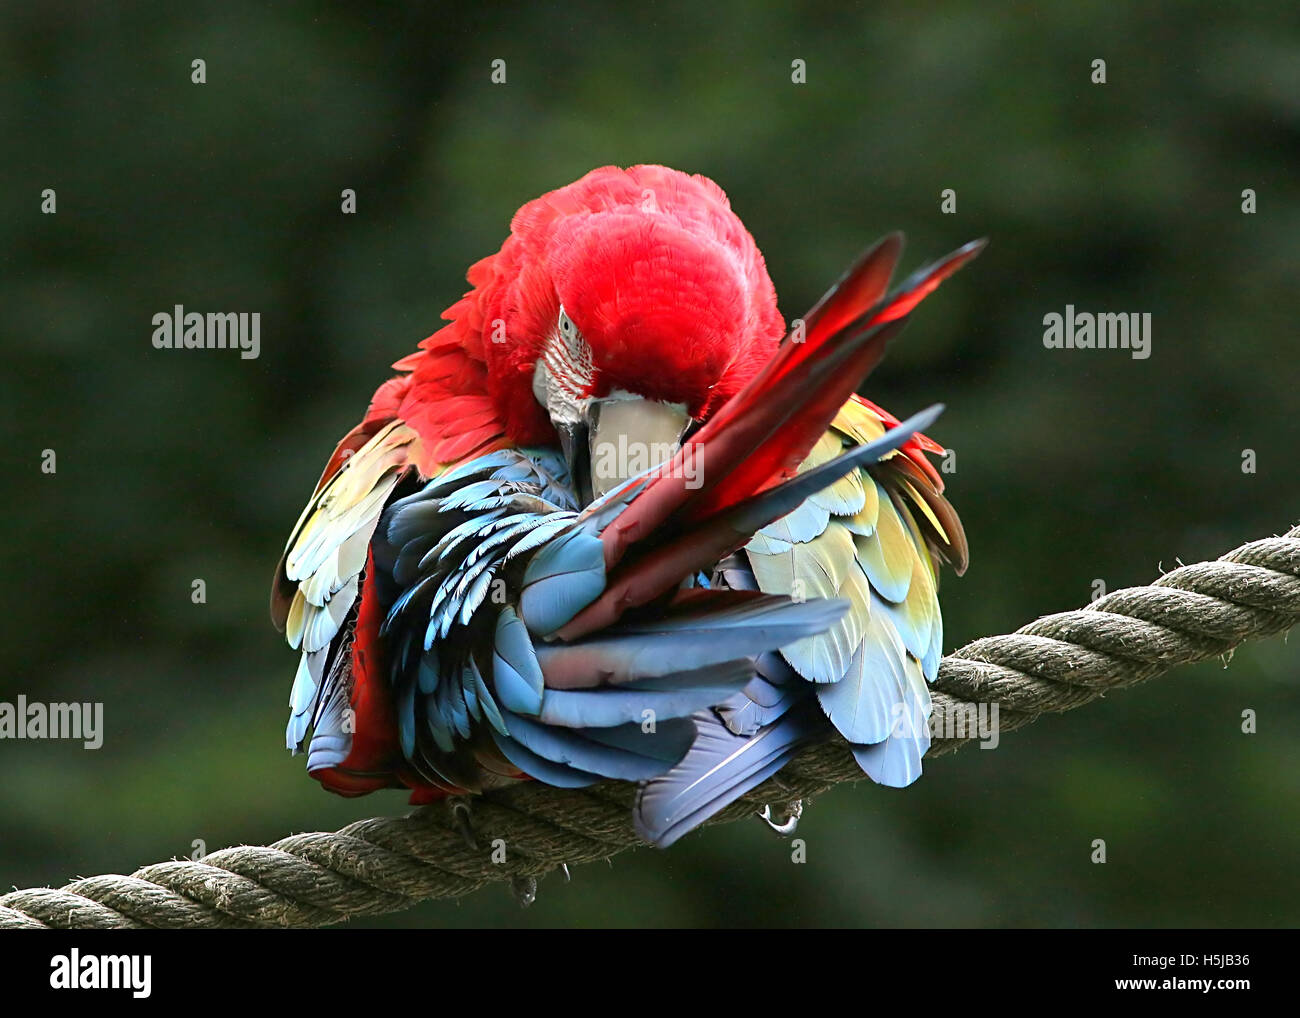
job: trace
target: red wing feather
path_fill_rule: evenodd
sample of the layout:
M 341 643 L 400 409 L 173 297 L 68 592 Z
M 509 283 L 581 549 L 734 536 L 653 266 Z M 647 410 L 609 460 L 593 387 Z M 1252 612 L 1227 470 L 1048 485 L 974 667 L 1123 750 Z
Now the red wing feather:
M 877 303 L 885 294 L 903 248 L 903 236 L 899 231 L 888 235 L 864 252 L 803 318 L 806 341 L 815 342 L 837 331 Z

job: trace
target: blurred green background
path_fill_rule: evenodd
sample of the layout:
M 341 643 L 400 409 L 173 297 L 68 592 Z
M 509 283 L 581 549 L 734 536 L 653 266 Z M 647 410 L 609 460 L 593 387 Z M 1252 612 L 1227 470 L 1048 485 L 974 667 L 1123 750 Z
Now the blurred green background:
M 471 262 L 497 248 L 519 204 L 600 165 L 660 162 L 717 179 L 765 253 L 787 318 L 801 314 L 863 245 L 891 228 L 909 233 L 908 267 L 986 233 L 991 248 L 922 309 L 866 392 L 901 414 L 942 399 L 950 409 L 934 433 L 959 453 L 948 490 L 967 524 L 974 565 L 944 587 L 948 648 L 1087 601 L 1098 578 L 1111 590 L 1291 526 L 1299 517 L 1296 321 L 1300 319 L 1300 15 L 1293 4 L 1260 5 L 1248 16 L 1207 1 L 1120 11 L 1099 2 L 993 10 L 972 0 L 890 14 L 850 4 L 640 3 L 624 11 L 585 0 L 555 7 L 418 4 L 7 4 L 0 8 L 0 328 L 5 510 L 0 542 L 0 700 L 102 700 L 107 734 L 98 752 L 59 742 L 0 742 L 0 886 L 49 884 L 239 842 L 258 842 L 404 808 L 398 792 L 348 802 L 323 793 L 281 746 L 294 657 L 266 620 L 267 585 L 282 544 L 334 442 L 355 422 L 391 362 L 436 328 Z M 1276 639 L 1148 684 L 1007 736 L 998 750 L 942 758 L 908 791 L 843 786 L 813 804 L 802 825 L 807 864 L 756 821 L 704 831 L 666 853 L 644 850 L 543 881 L 536 906 L 522 912 L 502 887 L 395 916 L 386 925 L 852 926 L 1293 925 L 1300 923 L 1300 648 Z M 262 313 L 262 357 L 154 351 L 150 317 L 173 306 Z M 1153 355 L 1044 349 L 1042 317 L 1070 303 L 1082 310 L 1152 313 Z M 358 214 L 340 214 L 341 189 L 356 189 Z M 1258 711 L 1258 735 L 1239 731 L 1244 708 Z M 1108 864 L 1090 863 L 1092 839 L 1107 840 Z M 942 189 L 957 191 L 957 215 L 940 214 Z M 44 188 L 57 190 L 57 214 L 40 214 Z M 207 581 L 207 604 L 190 603 L 193 578 Z M 40 473 L 45 448 L 57 451 L 57 475 Z M 206 60 L 207 84 L 190 83 L 193 59 Z M 1089 82 L 1095 58 L 1107 61 L 1107 84 Z M 490 83 L 492 60 L 506 60 L 507 83 Z M 793 59 L 806 60 L 807 84 L 791 84 Z M 1244 188 L 1257 191 L 1258 213 L 1241 213 Z

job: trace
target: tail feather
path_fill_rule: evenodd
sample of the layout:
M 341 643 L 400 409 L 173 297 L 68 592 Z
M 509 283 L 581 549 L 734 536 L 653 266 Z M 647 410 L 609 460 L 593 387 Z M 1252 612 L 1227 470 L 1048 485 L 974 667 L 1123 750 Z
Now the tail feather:
M 804 339 L 815 341 L 823 334 L 833 334 L 879 301 L 886 293 L 891 277 L 903 250 L 904 238 L 900 231 L 885 236 L 862 254 L 857 260 L 804 317 Z
M 711 710 L 694 715 L 697 733 L 693 745 L 679 763 L 663 775 L 648 782 L 638 794 L 634 810 L 634 825 L 639 835 L 659 847 L 667 847 L 778 771 L 807 743 L 827 736 L 825 723 L 810 699 L 784 715 L 781 719 L 750 737 L 734 735 Z

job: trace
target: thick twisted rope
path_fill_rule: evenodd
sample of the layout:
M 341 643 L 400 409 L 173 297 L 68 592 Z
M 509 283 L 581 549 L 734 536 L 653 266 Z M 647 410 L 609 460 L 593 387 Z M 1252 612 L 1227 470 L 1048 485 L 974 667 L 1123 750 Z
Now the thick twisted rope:
M 632 786 L 611 782 L 578 791 L 526 782 L 483 797 L 428 806 L 404 817 L 362 820 L 333 833 L 296 834 L 267 846 L 240 846 L 217 851 L 198 861 L 179 860 L 146 866 L 130 876 L 108 875 L 81 879 L 58 889 L 19 890 L 0 897 L 0 928 L 193 928 L 310 927 L 399 910 L 425 899 L 463 896 L 492 881 L 512 880 L 525 898 L 533 880 L 561 865 L 595 861 L 641 844 L 630 825 Z M 1115 689 L 1145 680 L 1179 665 L 1227 654 L 1243 641 L 1280 633 L 1300 621 L 1300 526 L 1283 535 L 1246 544 L 1216 560 L 1179 567 L 1147 586 L 1118 590 L 1079 610 L 1046 616 L 1009 635 L 978 639 L 943 660 L 933 693 L 936 727 L 949 718 L 968 717 L 973 705 L 998 703 L 1000 732 L 1018 727 L 1045 713 L 1072 709 Z M 835 740 L 808 749 L 774 778 L 716 816 L 710 823 L 736 821 L 768 802 L 789 804 L 863 776 L 845 744 Z M 930 755 L 952 752 L 971 740 L 950 738 L 935 742 Z

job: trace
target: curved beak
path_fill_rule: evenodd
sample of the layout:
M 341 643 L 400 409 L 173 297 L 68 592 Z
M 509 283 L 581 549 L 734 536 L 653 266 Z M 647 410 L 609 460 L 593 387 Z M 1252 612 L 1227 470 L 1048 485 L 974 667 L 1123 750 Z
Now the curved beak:
M 587 501 L 597 498 L 625 481 L 673 458 L 691 420 L 684 406 L 659 402 L 621 393 L 587 402 L 581 423 L 558 426 L 561 445 L 579 494 Z

